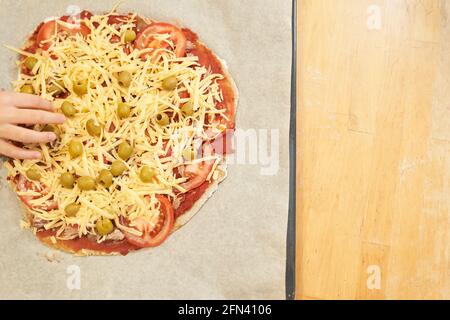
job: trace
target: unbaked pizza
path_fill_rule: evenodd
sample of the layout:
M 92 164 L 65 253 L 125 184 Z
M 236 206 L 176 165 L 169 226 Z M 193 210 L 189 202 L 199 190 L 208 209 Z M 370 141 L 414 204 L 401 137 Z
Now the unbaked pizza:
M 23 147 L 41 152 L 41 160 L 10 160 L 5 163 L 9 179 L 25 210 L 23 225 L 30 228 L 41 241 L 50 246 L 79 255 L 94 255 L 125 254 L 138 249 L 159 246 L 177 229 L 188 221 L 199 209 L 226 176 L 224 156 L 230 149 L 229 137 L 235 126 L 236 88 L 222 61 L 198 39 L 197 35 L 189 29 L 143 17 L 135 13 L 119 14 L 114 10 L 107 14 L 94 14 L 85 10 L 76 17 L 65 16 L 45 21 L 38 26 L 22 49 L 13 49 L 20 54 L 18 80 L 13 82 L 14 91 L 38 95 L 53 102 L 58 111 L 67 116 L 63 125 L 35 125 L 34 130 L 55 132 L 59 139 L 49 144 L 31 144 Z

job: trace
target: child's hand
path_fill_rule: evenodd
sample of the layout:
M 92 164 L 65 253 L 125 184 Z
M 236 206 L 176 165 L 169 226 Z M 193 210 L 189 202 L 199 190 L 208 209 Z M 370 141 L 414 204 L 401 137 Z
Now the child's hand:
M 37 159 L 41 157 L 40 152 L 23 149 L 11 144 L 8 140 L 25 143 L 45 143 L 50 142 L 56 139 L 56 135 L 51 132 L 40 132 L 18 126 L 20 124 L 32 125 L 33 124 L 60 124 L 65 121 L 65 117 L 61 114 L 53 113 L 54 109 L 52 103 L 34 95 L 0 91 L 0 155 L 4 155 L 12 158 L 23 159 Z

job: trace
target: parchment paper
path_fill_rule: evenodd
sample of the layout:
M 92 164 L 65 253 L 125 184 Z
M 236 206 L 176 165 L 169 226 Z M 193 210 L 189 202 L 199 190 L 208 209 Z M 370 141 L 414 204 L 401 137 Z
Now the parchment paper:
M 188 224 L 171 236 L 164 245 L 156 249 L 142 250 L 124 257 L 76 257 L 49 249 L 40 243 L 29 230 L 21 230 L 19 224 L 21 213 L 16 197 L 6 184 L 4 168 L 0 176 L 0 298 L 28 299 L 284 299 L 286 232 L 288 209 L 288 143 L 291 53 L 291 0 L 192 0 L 130 0 L 121 5 L 119 12 L 134 12 L 163 21 L 179 22 L 197 32 L 202 40 L 220 57 L 226 61 L 230 72 L 237 84 L 240 96 L 236 126 L 243 129 L 279 129 L 279 171 L 274 175 L 261 175 L 261 165 L 237 164 L 229 166 L 228 177 L 197 215 Z M 51 1 L 23 0 L 0 0 L 0 88 L 10 89 L 10 81 L 16 77 L 15 54 L 4 48 L 4 44 L 20 47 L 27 35 L 46 17 L 64 15 L 69 4 L 96 12 L 109 11 L 116 1 L 66 0 Z M 81 279 L 79 289 L 73 277 L 79 271 Z M 49 262 L 45 256 L 51 256 L 56 252 L 57 261 Z

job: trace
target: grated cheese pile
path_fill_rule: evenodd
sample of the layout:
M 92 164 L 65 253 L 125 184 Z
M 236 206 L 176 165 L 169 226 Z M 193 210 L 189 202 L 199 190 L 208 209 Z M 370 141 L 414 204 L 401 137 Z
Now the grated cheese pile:
M 175 169 L 191 164 L 181 156 L 186 148 L 199 146 L 202 142 L 220 134 L 226 128 L 211 119 L 224 116 L 223 111 L 216 108 L 216 103 L 222 101 L 222 94 L 217 81 L 224 77 L 213 73 L 198 64 L 198 58 L 194 56 L 179 58 L 170 50 L 136 50 L 124 43 L 123 34 L 134 27 L 132 16 L 119 27 L 107 24 L 110 14 L 96 15 L 82 22 L 92 31 L 86 38 L 79 34 L 72 36 L 59 33 L 53 36 L 49 50 L 39 50 L 35 55 L 15 48 L 14 50 L 24 56 L 32 56 L 38 60 L 30 76 L 19 72 L 19 79 L 13 83 L 16 92 L 24 85 L 29 83 L 41 97 L 53 101 L 58 109 L 64 101 L 71 101 L 77 110 L 77 114 L 58 127 L 59 139 L 53 144 L 27 145 L 26 148 L 42 152 L 41 160 L 14 160 L 6 165 L 11 178 L 19 174 L 25 177 L 27 169 L 36 168 L 42 173 L 40 181 L 28 181 L 35 186 L 31 189 L 18 191 L 19 196 L 29 197 L 33 217 L 45 221 L 45 229 L 57 228 L 56 238 L 69 239 L 65 230 L 70 226 L 77 228 L 78 236 L 94 235 L 99 243 L 106 239 L 96 233 L 95 224 L 99 218 L 113 219 L 117 228 L 139 235 L 140 231 L 121 224 L 120 216 L 132 221 L 142 216 L 156 226 L 159 216 L 159 203 L 155 195 L 166 195 L 173 201 L 177 197 L 174 191 L 186 192 L 181 185 L 188 179 L 176 175 Z M 110 169 L 110 164 L 104 163 L 104 159 L 110 162 L 120 159 L 117 154 L 117 146 L 126 140 L 134 149 L 132 157 L 126 162 L 127 170 L 122 176 L 114 178 L 113 183 L 108 189 L 98 184 L 94 191 L 80 191 L 76 184 L 73 189 L 67 189 L 60 185 L 60 175 L 68 171 L 78 176 L 89 176 L 96 179 L 102 169 Z M 56 81 L 62 81 L 70 95 L 65 99 L 55 99 L 49 90 Z M 83 155 L 71 160 L 68 150 L 68 144 L 73 138 L 83 143 Z M 153 168 L 157 174 L 152 183 L 143 183 L 139 177 L 140 168 L 145 165 Z M 93 118 L 103 129 L 100 137 L 91 137 L 86 130 L 86 122 Z M 123 101 L 132 107 L 132 116 L 121 121 L 117 115 L 118 103 Z M 129 88 L 122 87 L 117 80 L 117 73 L 127 71 L 133 74 L 133 80 Z M 88 79 L 88 93 L 81 97 L 72 91 L 74 82 Z M 170 91 L 162 90 L 162 80 L 175 75 L 179 83 L 177 89 Z M 155 121 L 156 115 L 162 111 L 172 116 L 168 127 L 160 127 Z M 75 217 L 67 217 L 64 210 L 67 205 L 75 202 L 81 204 L 81 209 Z M 185 117 L 180 110 L 181 106 L 190 100 L 194 103 L 194 114 L 190 117 Z M 158 35 L 158 40 L 166 42 L 173 48 L 169 35 Z M 58 209 L 49 211 L 41 209 L 53 202 L 58 203 Z M 121 36 L 121 43 L 111 43 L 111 37 Z M 140 59 L 144 53 L 150 53 L 152 57 L 145 60 Z M 43 130 L 43 125 L 36 125 L 35 130 Z M 216 161 L 214 169 L 221 160 L 214 155 Z M 204 159 L 194 159 L 194 163 L 200 163 Z M 124 48 L 129 48 L 129 54 L 125 53 Z M 186 91 L 191 98 L 184 98 Z

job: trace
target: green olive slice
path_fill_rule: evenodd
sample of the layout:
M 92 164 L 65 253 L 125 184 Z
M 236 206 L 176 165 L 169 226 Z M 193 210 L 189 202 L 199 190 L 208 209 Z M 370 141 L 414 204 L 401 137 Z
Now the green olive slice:
M 142 182 L 147 183 L 152 182 L 152 181 L 156 174 L 155 170 L 147 166 L 145 166 L 141 168 L 140 174 L 140 178 Z
M 80 81 L 76 81 L 73 85 L 73 89 L 75 93 L 79 96 L 81 96 L 85 95 L 88 91 L 88 80 L 78 80 Z
M 96 182 L 95 181 L 92 177 L 87 176 L 83 176 L 79 178 L 78 179 L 77 184 L 79 189 L 83 191 L 87 191 L 94 190 L 96 186 Z
M 25 85 L 21 87 L 20 91 L 21 93 L 30 94 L 34 94 L 35 92 L 33 86 L 29 85 Z
M 26 68 L 31 71 L 33 70 L 38 61 L 36 58 L 29 56 L 23 62 Z
M 76 216 L 76 215 L 79 211 L 81 207 L 80 205 L 75 203 L 70 203 L 72 204 L 67 205 L 64 210 L 66 214 L 67 217 L 72 217 Z
M 74 186 L 75 181 L 74 177 L 71 173 L 67 172 L 65 173 L 63 173 L 60 177 L 60 182 L 62 186 L 68 189 L 72 189 Z
M 132 30 L 126 30 L 123 35 L 125 43 L 129 43 L 135 40 L 137 35 L 136 36 L 136 32 Z
M 109 188 L 112 184 L 113 180 L 113 176 L 111 172 L 108 170 L 104 169 L 100 171 L 98 178 L 98 182 L 107 188 Z
M 193 115 L 194 113 L 194 105 L 192 101 L 189 101 L 182 106 L 181 110 L 184 116 L 188 116 L 188 117 Z
M 96 229 L 97 233 L 103 236 L 108 234 L 112 232 L 114 230 L 114 226 L 111 220 L 105 218 L 101 218 L 96 221 Z
M 62 111 L 65 116 L 69 117 L 73 117 L 77 112 L 76 108 L 74 106 L 71 102 L 67 101 L 66 101 L 62 104 L 61 109 Z
M 68 148 L 71 159 L 74 159 L 82 155 L 83 151 L 83 146 L 81 142 L 74 140 L 72 140 L 69 144 Z
M 173 90 L 178 86 L 178 81 L 176 77 L 174 75 L 163 80 L 162 85 L 163 89 L 168 91 Z
M 114 177 L 117 177 L 121 175 L 125 172 L 127 168 L 123 161 L 117 160 L 118 161 L 114 161 L 111 165 L 111 172 Z
M 88 133 L 92 136 L 96 137 L 100 136 L 102 131 L 102 127 L 100 125 L 96 125 L 95 121 L 92 119 L 91 119 L 87 121 L 86 125 L 86 129 Z
M 131 73 L 126 71 L 123 71 L 118 74 L 118 80 L 121 85 L 125 87 L 129 87 L 132 81 L 132 75 Z
M 58 80 L 49 86 L 49 87 L 47 91 L 51 93 L 55 96 L 57 96 L 61 94 L 66 91 L 64 84 L 65 83 L 61 80 Z
M 41 177 L 41 174 L 38 169 L 35 168 L 31 168 L 27 170 L 26 173 L 27 178 L 34 181 L 39 181 Z
M 117 111 L 118 115 L 120 119 L 124 119 L 129 117 L 131 113 L 131 108 L 128 104 L 124 103 L 119 103 Z
M 118 150 L 118 154 L 120 158 L 126 161 L 127 160 L 130 158 L 133 152 L 133 148 L 127 142 L 123 142 L 119 145 Z
M 158 113 L 156 116 L 156 123 L 161 126 L 166 126 L 170 123 L 170 119 L 168 115 L 165 113 Z

